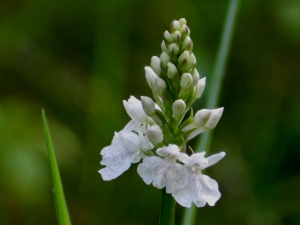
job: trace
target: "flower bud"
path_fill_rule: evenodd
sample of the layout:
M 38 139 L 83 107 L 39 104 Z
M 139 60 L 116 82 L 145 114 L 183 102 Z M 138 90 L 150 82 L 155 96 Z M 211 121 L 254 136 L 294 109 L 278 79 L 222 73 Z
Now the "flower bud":
M 186 25 L 186 23 L 187 23 L 185 18 L 181 18 L 179 21 L 180 26 L 183 27 L 181 26 Z
M 161 143 L 163 140 L 163 134 L 161 129 L 158 125 L 154 125 L 150 127 L 146 130 L 147 136 L 151 143 L 155 145 L 156 144 Z
M 190 51 L 185 51 L 179 56 L 178 60 L 178 64 L 184 63 L 183 62 L 188 60 L 190 55 L 189 52 Z
M 171 24 L 171 32 L 175 32 L 175 31 L 180 29 L 180 25 L 179 21 L 175 20 L 173 20 L 173 22 Z
M 182 74 L 180 82 L 180 87 L 184 89 L 189 89 L 192 84 L 193 80 L 191 74 L 187 73 L 183 73 L 185 74 Z
M 153 82 L 153 86 L 152 88 L 155 93 L 159 95 L 162 95 L 164 92 L 166 88 L 166 84 L 165 81 L 157 76 L 155 79 L 154 84 Z
M 163 40 L 161 44 L 161 48 L 163 52 L 169 53 L 169 52 L 164 40 Z
M 172 43 L 173 41 L 173 39 L 170 33 L 166 30 L 163 35 L 164 39 L 167 43 Z
M 212 110 L 211 114 L 208 120 L 205 125 L 205 126 L 207 129 L 211 129 L 215 128 L 215 127 L 217 124 L 222 115 L 224 108 L 222 108 L 224 107 Z
M 184 113 L 186 106 L 185 102 L 181 99 L 179 99 L 175 101 L 172 106 L 172 111 L 173 113 L 172 118 L 174 118 L 183 113 Z
M 186 70 L 189 71 L 189 70 L 194 68 L 196 65 L 196 58 L 194 54 L 192 53 L 191 52 L 190 56 L 187 61 Z
M 146 114 L 146 115 L 150 116 L 154 114 L 155 114 L 155 105 L 154 101 L 150 98 L 145 96 L 141 96 L 141 101 L 143 109 Z
M 197 111 L 197 112 L 194 117 L 194 123 L 196 127 L 201 127 L 205 125 L 209 119 L 211 115 L 213 110 L 204 109 Z
M 174 43 L 173 43 L 169 45 L 168 48 L 169 51 L 172 56 L 172 57 L 177 55 L 179 52 L 179 48 L 178 44 Z
M 203 92 L 204 91 L 206 78 L 201 78 L 203 79 L 200 79 L 195 87 L 195 94 L 196 92 L 195 97 L 196 98 L 200 98 Z
M 189 30 L 188 26 L 184 25 L 180 28 L 180 31 L 182 35 L 182 37 L 184 37 L 189 36 L 190 32 L 190 28 Z
M 192 71 L 191 75 L 192 73 L 193 82 L 193 86 L 197 85 L 200 78 L 200 76 L 196 68 Z
M 160 56 L 161 61 L 162 63 L 162 65 L 165 69 L 167 67 L 167 63 L 171 61 L 171 59 L 169 55 L 165 52 L 162 52 Z
M 154 55 L 151 59 L 151 67 L 155 73 L 159 76 L 161 72 L 161 59 L 159 57 L 155 56 Z
M 184 40 L 181 47 L 182 51 L 188 50 L 186 51 L 192 51 L 193 45 L 193 43 L 190 37 L 188 35 Z
M 167 75 L 169 79 L 173 79 L 176 75 L 177 74 L 178 74 L 177 68 L 176 67 L 173 63 L 170 62 L 166 65 L 168 65 L 167 71 Z
M 174 41 L 179 44 L 181 43 L 182 35 L 180 31 L 176 31 L 170 35 L 172 35 L 173 42 Z
M 152 68 L 147 66 L 145 67 L 146 77 L 147 82 L 150 87 L 151 89 L 152 87 L 154 82 L 157 76 L 154 72 Z

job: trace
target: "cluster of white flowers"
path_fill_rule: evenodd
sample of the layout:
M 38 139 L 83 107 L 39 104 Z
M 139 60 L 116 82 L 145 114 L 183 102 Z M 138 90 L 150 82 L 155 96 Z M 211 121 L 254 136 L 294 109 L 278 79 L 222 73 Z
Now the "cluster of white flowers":
M 160 57 L 154 56 L 151 60 L 151 67 L 145 67 L 147 81 L 152 91 L 155 101 L 148 97 L 142 96 L 141 101 L 132 96 L 128 101 L 123 101 L 125 109 L 132 120 L 120 132 L 116 132 L 111 145 L 103 148 L 101 152 L 102 158 L 100 164 L 106 166 L 99 171 L 104 181 L 108 181 L 116 178 L 129 169 L 132 163 L 143 162 L 138 165 L 137 172 L 147 185 L 151 184 L 158 189 L 166 188 L 166 192 L 172 195 L 179 204 L 185 207 L 190 207 L 193 201 L 197 207 L 203 207 L 207 203 L 212 207 L 221 196 L 216 181 L 202 174 L 202 170 L 216 163 L 225 156 L 224 152 L 205 158 L 205 152 L 195 153 L 189 156 L 186 152 L 186 143 L 199 134 L 214 128 L 217 124 L 223 112 L 223 108 L 213 109 L 202 109 L 194 114 L 190 108 L 193 102 L 201 96 L 205 86 L 205 78 L 200 79 L 200 75 L 196 69 L 196 58 L 192 52 L 193 44 L 189 35 L 190 31 L 186 24 L 185 18 L 178 21 L 174 20 L 171 25 L 171 34 L 167 30 L 164 34 L 164 39 L 161 45 L 162 51 Z M 191 115 L 184 120 L 185 115 L 190 109 Z

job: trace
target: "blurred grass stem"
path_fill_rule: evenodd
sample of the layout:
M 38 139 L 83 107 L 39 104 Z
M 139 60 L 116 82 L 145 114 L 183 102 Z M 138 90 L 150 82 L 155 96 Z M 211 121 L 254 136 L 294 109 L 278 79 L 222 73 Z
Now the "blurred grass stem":
M 219 101 L 224 74 L 225 68 L 227 64 L 233 33 L 235 23 L 237 15 L 239 3 L 239 0 L 230 0 L 225 21 L 222 34 L 221 41 L 216 58 L 213 65 L 211 77 L 209 81 L 208 92 L 205 108 L 211 109 L 217 107 Z M 209 131 L 202 134 L 195 148 L 196 151 L 204 150 L 208 153 L 210 149 L 212 140 L 212 131 Z M 192 207 L 185 210 L 184 216 L 182 224 L 185 225 L 191 225 L 195 224 L 197 213 L 197 209 L 195 205 L 192 205 Z

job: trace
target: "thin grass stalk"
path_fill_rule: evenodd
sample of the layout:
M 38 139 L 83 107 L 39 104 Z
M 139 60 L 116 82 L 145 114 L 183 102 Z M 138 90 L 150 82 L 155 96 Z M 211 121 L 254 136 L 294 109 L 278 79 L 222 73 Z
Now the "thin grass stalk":
M 58 223 L 60 225 L 71 225 L 71 224 L 68 211 L 67 206 L 65 199 L 63 188 L 60 177 L 59 170 L 52 143 L 49 129 L 44 111 L 43 109 L 42 111 L 42 117 L 44 132 L 45 139 L 50 168 L 51 176 L 53 191 L 55 206 Z
M 216 108 L 219 102 L 222 84 L 223 83 L 224 73 L 227 63 L 232 40 L 233 32 L 236 20 L 239 4 L 239 0 L 230 0 L 223 29 L 221 40 L 216 58 L 213 65 L 211 78 L 208 83 L 209 83 L 206 103 L 205 108 L 211 109 Z M 211 145 L 213 131 L 208 131 L 202 134 L 195 148 L 196 151 L 204 150 L 207 152 L 209 152 Z M 182 225 L 191 225 L 195 224 L 197 213 L 197 209 L 195 205 L 192 205 L 192 207 L 185 210 Z

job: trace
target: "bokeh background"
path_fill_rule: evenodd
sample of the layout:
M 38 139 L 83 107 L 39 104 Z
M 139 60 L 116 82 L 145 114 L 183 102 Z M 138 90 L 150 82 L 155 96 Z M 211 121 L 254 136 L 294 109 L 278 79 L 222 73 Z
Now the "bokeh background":
M 1 0 L 0 6 L 0 224 L 57 224 L 51 188 L 50 176 L 40 117 L 41 108 L 45 108 L 57 156 L 67 201 L 73 224 L 104 225 L 119 224 L 142 225 L 157 224 L 159 214 L 160 190 L 144 184 L 136 172 L 136 164 L 115 181 L 103 182 L 99 174 L 100 150 L 110 144 L 114 132 L 122 129 L 129 120 L 121 101 L 132 96 L 151 95 L 144 76 L 144 66 L 150 65 L 150 58 L 154 55 L 159 55 L 163 32 L 168 29 L 173 19 L 186 18 L 189 25 L 200 72 L 209 84 L 212 64 L 217 51 L 228 2 L 219 0 L 205 1 L 186 0 L 182 1 L 160 0 L 145 1 L 129 0 L 64 0 L 60 1 L 32 0 Z M 198 210 L 197 224 L 295 225 L 300 224 L 300 91 L 300 0 L 295 0 L 246 0 L 241 2 L 230 55 L 224 81 L 220 103 L 225 109 L 223 116 L 215 130 L 211 153 L 226 151 L 227 155 L 221 162 L 205 172 L 218 181 L 222 197 L 214 207 L 207 206 Z M 181 223 L 183 207 L 177 206 L 176 223 Z M 205 94 L 193 109 L 199 110 L 205 102 Z

